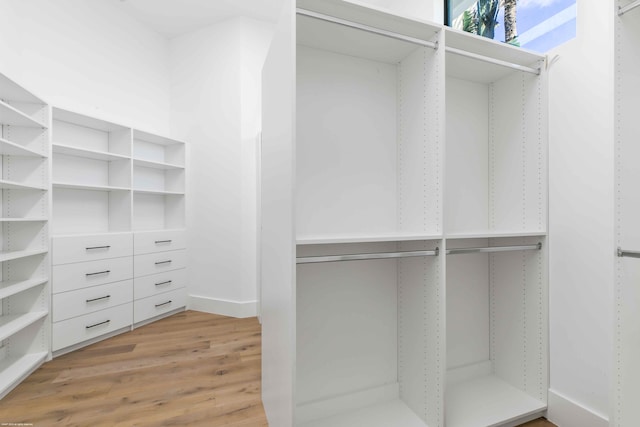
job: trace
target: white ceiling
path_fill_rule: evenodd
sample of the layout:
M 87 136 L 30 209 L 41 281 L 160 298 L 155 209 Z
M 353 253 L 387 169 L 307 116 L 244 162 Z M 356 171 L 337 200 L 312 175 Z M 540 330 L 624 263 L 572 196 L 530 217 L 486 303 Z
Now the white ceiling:
M 237 16 L 244 16 L 260 20 L 275 22 L 279 14 L 282 4 L 282 0 L 114 0 L 128 13 L 144 24 L 161 34 L 169 38 L 201 28 L 213 23 Z

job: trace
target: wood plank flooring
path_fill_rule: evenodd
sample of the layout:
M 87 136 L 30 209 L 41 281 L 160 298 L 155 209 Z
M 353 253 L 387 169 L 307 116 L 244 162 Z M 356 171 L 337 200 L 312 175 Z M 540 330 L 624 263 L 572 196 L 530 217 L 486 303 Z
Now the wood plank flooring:
M 124 426 L 196 426 L 259 427 L 268 425 L 260 398 L 261 358 L 261 341 L 260 326 L 255 318 L 237 319 L 192 311 L 186 311 L 55 359 L 41 367 L 0 402 L 0 423 L 24 423 L 38 427 L 61 426 L 101 427 Z M 554 425 L 543 419 L 527 423 L 525 427 L 550 427 Z

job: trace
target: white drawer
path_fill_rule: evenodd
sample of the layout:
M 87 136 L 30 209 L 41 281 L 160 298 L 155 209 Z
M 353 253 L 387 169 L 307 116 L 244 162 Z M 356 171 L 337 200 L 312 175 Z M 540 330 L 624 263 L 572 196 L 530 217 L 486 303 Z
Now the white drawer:
M 186 248 L 186 241 L 185 232 L 182 230 L 170 230 L 166 231 L 138 232 L 134 233 L 134 254 L 143 254 L 182 249 Z
M 132 233 L 114 233 L 110 234 L 89 235 L 53 237 L 52 263 L 55 265 L 78 262 L 83 262 L 102 259 L 130 256 L 133 254 L 133 240 Z
M 53 312 L 52 321 L 56 322 L 91 313 L 127 303 L 132 302 L 133 296 L 133 280 L 127 280 L 121 282 L 111 283 L 80 290 L 56 294 L 53 297 Z
M 134 281 L 134 299 L 139 299 L 180 288 L 184 288 L 186 285 L 186 269 L 181 269 L 137 278 Z
M 131 325 L 133 316 L 133 310 L 132 303 L 128 303 L 122 305 L 103 310 L 82 316 L 55 323 L 52 328 L 52 350 L 56 351 L 87 340 L 95 338 L 100 336 Z
M 134 324 L 154 317 L 179 308 L 186 306 L 186 288 L 182 288 L 134 301 Z
M 134 277 L 139 277 L 178 269 L 185 268 L 186 264 L 186 250 L 175 250 L 177 251 L 172 251 L 134 256 Z
M 89 287 L 133 278 L 133 256 L 78 263 L 53 266 L 52 271 L 52 287 L 53 293 L 65 292 Z

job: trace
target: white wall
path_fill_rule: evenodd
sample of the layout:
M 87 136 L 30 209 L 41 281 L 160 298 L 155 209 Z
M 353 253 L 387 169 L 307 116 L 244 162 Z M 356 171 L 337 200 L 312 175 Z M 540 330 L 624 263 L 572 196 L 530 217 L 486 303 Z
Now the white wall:
M 170 87 L 168 64 L 168 49 L 166 39 L 143 26 L 120 10 L 115 2 L 108 0 L 0 0 L 0 71 L 54 105 L 165 135 L 169 133 Z
M 562 427 L 587 427 L 604 426 L 610 410 L 610 380 L 612 365 L 614 250 L 614 140 L 613 7 L 611 2 L 578 0 L 577 38 L 551 52 L 550 56 L 561 55 L 550 71 L 550 307 L 551 386 L 549 418 Z
M 244 18 L 234 18 L 170 40 L 172 96 L 172 128 L 174 136 L 188 140 L 190 144 L 187 217 L 189 258 L 189 290 L 192 308 L 205 311 L 242 317 L 256 314 L 256 270 L 257 266 L 256 227 L 256 138 L 260 124 L 260 77 L 261 67 L 272 32 L 271 25 Z

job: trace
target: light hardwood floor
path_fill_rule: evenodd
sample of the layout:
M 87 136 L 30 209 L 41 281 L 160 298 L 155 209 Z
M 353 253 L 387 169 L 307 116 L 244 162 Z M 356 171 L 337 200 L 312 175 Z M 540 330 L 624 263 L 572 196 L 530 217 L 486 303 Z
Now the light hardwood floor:
M 258 427 L 267 425 L 260 397 L 261 341 L 260 326 L 255 318 L 237 319 L 191 311 L 186 311 L 55 359 L 44 365 L 0 402 L 0 423 L 28 423 L 38 427 L 61 426 L 197 426 Z M 526 427 L 548 427 L 554 425 L 544 420 L 535 420 Z

